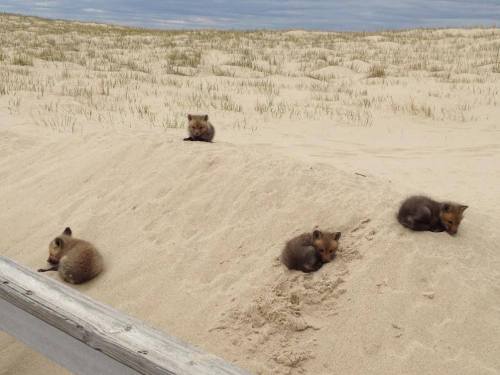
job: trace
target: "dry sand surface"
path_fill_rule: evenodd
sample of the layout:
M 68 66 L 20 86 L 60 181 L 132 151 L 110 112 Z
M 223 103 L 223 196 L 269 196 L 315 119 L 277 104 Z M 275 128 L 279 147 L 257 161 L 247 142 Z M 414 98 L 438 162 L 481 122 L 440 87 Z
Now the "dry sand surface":
M 77 236 L 94 242 L 106 257 L 106 270 L 100 277 L 76 289 L 258 374 L 500 374 L 500 234 L 499 229 L 500 141 L 500 31 L 496 29 L 416 30 L 376 33 L 251 32 L 160 32 L 0 15 L 0 253 L 34 269 L 45 265 L 48 242 L 69 224 Z M 458 235 L 409 232 L 394 220 L 400 200 L 416 192 L 469 204 Z M 317 226 L 343 232 L 338 259 L 313 274 L 286 271 L 277 259 L 286 239 Z M 5 334 L 0 334 L 0 374 L 65 374 L 64 370 Z M 215 144 L 184 142 L 187 113 L 208 113 L 216 128 Z

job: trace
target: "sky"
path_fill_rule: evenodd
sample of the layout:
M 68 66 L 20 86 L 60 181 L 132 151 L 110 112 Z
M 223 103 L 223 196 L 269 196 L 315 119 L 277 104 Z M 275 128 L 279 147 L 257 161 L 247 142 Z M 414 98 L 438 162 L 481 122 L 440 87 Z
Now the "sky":
M 176 29 L 210 28 L 227 29 L 298 29 L 356 31 L 373 31 L 390 29 L 429 27 L 500 26 L 500 0 L 365 0 L 223 0 L 205 1 L 199 0 L 25 0 L 0 0 L 0 12 L 24 14 L 52 18 L 99 22 L 153 28 Z

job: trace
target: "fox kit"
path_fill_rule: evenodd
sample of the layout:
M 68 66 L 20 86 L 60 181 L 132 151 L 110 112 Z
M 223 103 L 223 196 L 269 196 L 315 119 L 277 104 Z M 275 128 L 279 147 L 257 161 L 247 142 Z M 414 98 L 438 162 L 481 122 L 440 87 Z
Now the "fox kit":
M 197 141 L 212 142 L 215 132 L 214 128 L 208 120 L 208 115 L 193 115 L 189 114 L 188 117 L 189 124 L 188 125 L 189 137 L 185 138 L 184 137 L 184 141 Z
M 456 234 L 461 221 L 463 217 L 463 212 L 469 207 L 467 206 L 451 202 L 437 202 L 425 196 L 412 196 L 404 201 L 401 206 L 397 217 L 399 222 L 404 226 L 415 231 L 424 231 L 441 232 L 445 231 L 452 235 Z
M 73 238 L 71 229 L 67 227 L 62 234 L 56 237 L 49 245 L 49 257 L 47 261 L 53 266 L 46 269 L 39 269 L 38 272 L 54 271 L 58 271 L 62 279 L 70 283 L 79 284 L 89 280 L 96 276 L 102 271 L 103 265 L 102 257 L 94 246 L 88 242 L 79 239 Z
M 304 272 L 311 272 L 316 271 L 321 268 L 323 264 L 331 261 L 334 257 L 338 248 L 338 242 L 341 236 L 341 232 L 323 232 L 317 229 L 310 233 L 304 233 L 288 241 L 283 250 L 281 256 L 281 260 L 289 269 L 300 270 Z

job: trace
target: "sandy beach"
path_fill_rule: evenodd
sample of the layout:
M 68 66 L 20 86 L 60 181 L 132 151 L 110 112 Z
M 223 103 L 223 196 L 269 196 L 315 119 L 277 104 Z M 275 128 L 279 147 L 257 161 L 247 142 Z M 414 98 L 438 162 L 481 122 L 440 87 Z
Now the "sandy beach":
M 93 242 L 106 258 L 105 272 L 91 282 L 73 288 L 257 374 L 500 374 L 500 212 L 498 188 L 500 181 L 500 29 L 411 30 L 381 33 L 158 31 L 0 15 L 0 253 L 35 270 L 45 265 L 48 243 L 68 225 L 76 236 Z M 458 234 L 412 232 L 399 225 L 394 217 L 403 198 L 420 193 L 469 205 Z M 342 232 L 338 257 L 314 274 L 286 270 L 278 258 L 286 240 L 316 227 Z M 0 375 L 63 374 L 69 373 L 4 333 L 0 333 Z M 187 131 L 187 113 L 207 113 L 216 129 L 215 143 L 181 142 Z

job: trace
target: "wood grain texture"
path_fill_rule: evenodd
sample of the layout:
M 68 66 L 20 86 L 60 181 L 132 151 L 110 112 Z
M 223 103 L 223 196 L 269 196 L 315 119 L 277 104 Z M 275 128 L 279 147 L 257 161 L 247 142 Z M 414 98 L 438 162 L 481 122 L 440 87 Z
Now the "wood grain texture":
M 120 363 L 133 369 L 142 374 L 209 374 L 240 375 L 249 373 L 228 363 L 213 355 L 205 353 L 171 336 L 149 327 L 139 320 L 128 316 L 108 306 L 94 300 L 57 281 L 34 272 L 4 257 L 0 257 L 0 298 L 12 305 L 85 344 L 85 345 L 110 357 Z
M 82 375 L 139 375 L 140 373 L 122 364 L 101 352 L 94 349 L 82 342 L 0 298 L 0 331 L 4 331 L 29 347 L 39 352 L 49 359 L 68 369 L 71 373 Z

